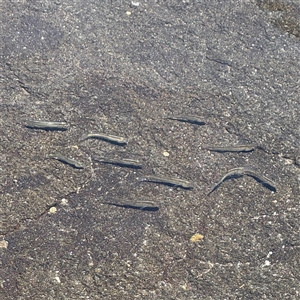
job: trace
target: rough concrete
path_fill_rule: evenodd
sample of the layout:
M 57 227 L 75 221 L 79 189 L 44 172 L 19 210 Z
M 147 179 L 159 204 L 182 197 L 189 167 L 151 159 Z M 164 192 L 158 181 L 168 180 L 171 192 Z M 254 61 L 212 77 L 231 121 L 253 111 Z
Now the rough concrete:
M 137 6 L 127 1 L 27 1 L 0 2 L 1 41 L 0 130 L 0 180 L 1 246 L 0 291 L 2 299 L 298 299 L 300 290 L 299 217 L 300 144 L 299 67 L 300 48 L 299 31 L 299 3 L 295 1 L 143 1 Z M 227 180 L 208 197 L 209 190 L 229 169 L 247 165 L 276 182 L 278 192 L 272 192 L 250 177 Z M 147 173 L 182 178 L 193 182 L 195 188 L 189 191 L 140 181 Z M 97 163 L 92 160 L 92 155 L 137 159 L 145 165 L 141 171 Z M 259 148 L 249 153 L 215 153 L 202 149 L 204 145 L 230 145 L 249 142 L 257 144 Z M 67 121 L 71 128 L 65 132 L 33 130 L 23 126 L 29 120 Z M 128 138 L 128 145 L 123 147 L 96 140 L 79 141 L 82 135 L 93 130 Z M 46 157 L 52 153 L 60 153 L 78 160 L 87 166 L 82 171 Z M 201 126 L 164 119 L 170 115 L 198 115 L 207 125 Z M 153 201 L 159 210 L 132 209 L 108 204 L 136 203 L 134 201 Z M 203 235 L 204 239 L 194 242 L 189 239 L 196 233 Z

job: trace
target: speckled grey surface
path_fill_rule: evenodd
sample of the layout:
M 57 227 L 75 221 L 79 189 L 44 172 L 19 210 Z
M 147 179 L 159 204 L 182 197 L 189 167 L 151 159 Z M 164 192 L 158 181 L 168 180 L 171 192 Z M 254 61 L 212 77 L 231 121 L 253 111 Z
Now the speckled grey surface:
M 126 1 L 25 1 L 1 1 L 0 8 L 1 37 L 0 106 L 0 186 L 1 240 L 0 291 L 2 299 L 299 299 L 300 282 L 299 225 L 300 136 L 299 71 L 300 44 L 299 35 L 299 3 L 295 1 L 282 2 L 276 1 L 140 1 L 138 6 Z M 250 177 L 227 180 L 208 197 L 209 190 L 228 170 L 241 166 L 251 167 L 277 183 L 277 193 L 272 192 Z M 140 181 L 148 173 L 181 178 L 193 182 L 194 190 L 186 190 Z M 249 153 L 217 153 L 202 149 L 203 145 L 232 145 L 238 143 L 255 143 L 260 147 Z M 63 132 L 28 129 L 23 125 L 28 120 L 67 121 L 71 129 Z M 92 160 L 93 155 L 109 158 L 127 158 L 140 160 L 144 166 L 142 171 L 98 163 Z M 129 144 L 123 147 L 96 140 L 78 141 L 87 132 L 102 132 L 127 138 Z M 46 157 L 54 153 L 59 153 L 78 160 L 86 166 L 82 171 Z M 136 201 L 153 201 L 160 209 L 155 211 L 133 209 L 108 204 L 134 203 Z M 201 126 L 165 119 L 173 115 L 198 115 L 207 125 Z M 198 243 L 189 240 L 196 232 L 204 236 Z

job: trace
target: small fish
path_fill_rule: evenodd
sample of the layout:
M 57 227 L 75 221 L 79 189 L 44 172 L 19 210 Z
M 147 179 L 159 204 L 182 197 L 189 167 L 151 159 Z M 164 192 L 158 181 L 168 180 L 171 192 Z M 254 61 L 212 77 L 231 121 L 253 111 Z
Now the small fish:
M 250 152 L 254 150 L 257 146 L 254 144 L 237 144 L 239 145 L 227 146 L 205 146 L 201 148 L 204 149 L 211 151 L 220 152 Z
M 91 134 L 86 134 L 81 137 L 80 141 L 83 141 L 91 138 L 96 139 L 98 139 L 109 142 L 113 144 L 122 145 L 122 146 L 127 144 L 128 142 L 125 138 L 111 135 L 107 135 L 102 133 L 89 133 Z
M 229 170 L 229 172 L 225 174 L 217 184 L 212 188 L 208 194 L 209 195 L 219 187 L 224 181 L 234 178 L 239 178 L 243 176 L 244 174 L 244 169 L 243 167 L 239 167 L 237 168 L 236 168 Z
M 116 165 L 122 167 L 132 168 L 137 169 L 141 169 L 142 167 L 142 166 L 139 161 L 134 160 L 130 159 L 122 159 L 124 160 L 118 159 L 109 159 L 103 158 L 93 157 L 94 160 L 100 162 L 107 164 L 111 164 Z
M 185 189 L 193 189 L 193 187 L 189 181 L 176 178 L 167 178 L 159 176 L 149 175 L 150 176 L 145 176 L 145 177 L 141 179 L 141 181 L 146 182 L 150 182 L 162 184 L 175 187 L 179 187 Z
M 267 188 L 272 191 L 276 192 L 276 184 L 271 180 L 267 178 L 263 175 L 261 175 L 254 171 L 248 168 L 243 167 L 239 167 L 229 171 L 211 190 L 208 194 L 209 195 L 214 191 L 225 181 L 229 179 L 235 178 L 239 178 L 245 175 L 249 176 L 253 178 Z
M 134 201 L 132 202 L 110 202 L 106 202 L 103 204 L 113 205 L 118 207 L 122 207 L 127 208 L 140 210 L 147 211 L 155 211 L 159 210 L 159 207 L 152 202 L 150 201 Z
M 179 116 L 174 116 L 168 117 L 165 119 L 176 120 L 181 122 L 185 122 L 197 125 L 203 125 L 207 124 L 203 121 L 197 116 L 191 116 L 181 115 Z
M 71 159 L 60 154 L 51 154 L 47 157 L 50 158 L 55 159 L 69 165 L 73 167 L 73 168 L 82 169 L 84 168 L 84 165 L 81 163 L 73 159 Z
M 253 178 L 267 188 L 272 191 L 276 192 L 276 186 L 275 182 L 274 182 L 263 175 L 258 174 L 254 171 L 250 169 L 246 168 L 244 168 L 244 174 Z
M 53 130 L 65 131 L 68 130 L 69 126 L 69 124 L 65 122 L 59 122 L 41 121 L 35 121 L 31 120 L 26 122 L 25 126 L 32 129 L 41 129 L 50 131 Z

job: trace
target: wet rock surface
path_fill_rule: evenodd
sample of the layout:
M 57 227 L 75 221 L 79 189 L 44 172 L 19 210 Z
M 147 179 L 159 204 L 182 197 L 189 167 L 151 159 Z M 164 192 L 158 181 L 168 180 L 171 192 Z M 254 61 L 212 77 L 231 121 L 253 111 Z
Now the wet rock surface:
M 1 3 L 0 26 L 4 43 L 1 47 L 0 116 L 0 220 L 1 247 L 0 290 L 5 299 L 188 299 L 200 298 L 211 299 L 297 299 L 299 295 L 299 181 L 300 177 L 299 160 L 299 51 L 299 4 L 295 1 L 226 1 L 171 1 L 167 3 L 152 1 L 131 4 L 127 1 L 91 1 L 85 2 L 59 1 L 14 1 Z M 227 180 L 208 196 L 208 192 L 228 171 L 237 167 L 251 168 L 275 182 L 277 189 L 274 193 L 249 176 Z M 142 181 L 145 175 L 174 177 L 192 182 L 194 188 L 190 190 Z M 260 147 L 249 153 L 217 153 L 204 149 L 206 145 L 232 145 L 254 143 Z M 24 126 L 28 120 L 63 121 L 70 125 L 67 131 L 32 129 Z M 136 159 L 144 165 L 142 169 L 124 168 L 95 161 L 93 156 L 115 159 Z M 98 132 L 126 138 L 129 144 L 121 146 L 95 139 L 81 140 L 83 134 Z M 84 164 L 84 169 L 78 169 L 48 157 L 58 153 Z M 167 119 L 175 115 L 196 115 L 207 124 L 201 125 Z M 135 209 L 121 205 L 148 201 L 157 205 L 158 210 Z M 190 240 L 197 233 L 204 236 L 197 243 Z

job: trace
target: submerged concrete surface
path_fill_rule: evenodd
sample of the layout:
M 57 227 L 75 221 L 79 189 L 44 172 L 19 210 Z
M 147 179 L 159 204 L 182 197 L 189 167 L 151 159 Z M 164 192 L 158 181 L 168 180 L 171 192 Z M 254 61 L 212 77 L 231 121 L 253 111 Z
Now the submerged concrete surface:
M 0 287 L 1 299 L 298 299 L 300 286 L 299 217 L 300 144 L 299 67 L 300 50 L 298 1 L 140 1 L 138 5 L 129 1 L 25 1 L 1 1 L 1 54 L 0 109 L 0 178 L 1 248 Z M 243 166 L 251 167 L 276 183 L 277 191 L 273 192 L 249 176 L 226 180 L 208 197 L 208 192 L 230 169 Z M 188 190 L 141 181 L 145 175 L 153 174 L 188 180 L 194 184 L 194 189 Z M 254 143 L 260 147 L 249 153 L 217 153 L 202 149 L 204 145 L 233 145 L 238 143 Z M 71 124 L 68 131 L 48 131 L 24 127 L 27 120 L 65 121 Z M 144 169 L 132 169 L 98 163 L 92 160 L 93 155 L 108 158 L 136 159 L 143 163 Z M 125 147 L 97 140 L 79 141 L 82 135 L 91 132 L 101 132 L 129 139 Z M 204 127 L 165 118 L 176 115 L 195 115 L 207 123 Z M 58 153 L 77 160 L 86 168 L 77 169 L 47 157 Z M 150 211 L 121 206 L 138 202 L 153 201 L 159 209 Z

